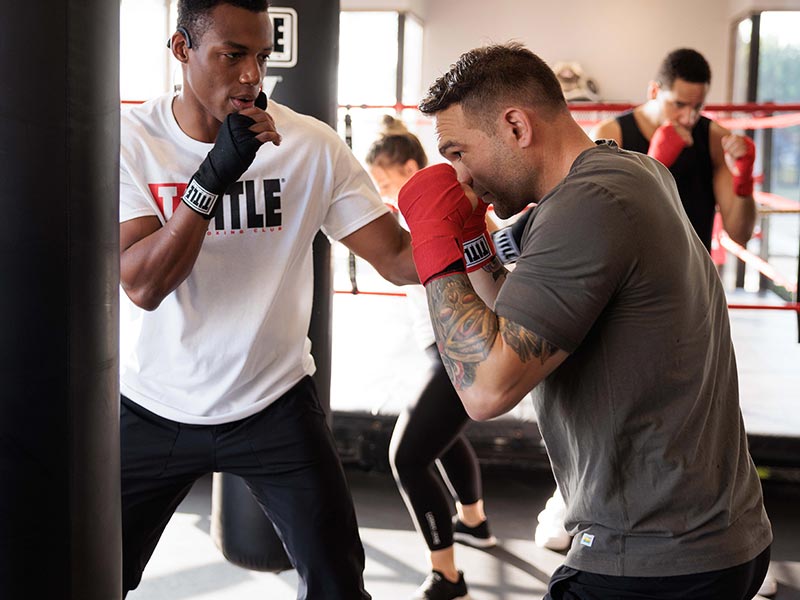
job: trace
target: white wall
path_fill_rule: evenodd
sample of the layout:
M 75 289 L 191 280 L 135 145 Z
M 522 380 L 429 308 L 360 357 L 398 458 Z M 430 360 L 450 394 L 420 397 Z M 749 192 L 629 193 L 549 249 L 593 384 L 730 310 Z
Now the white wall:
M 732 20 L 747 16 L 755 11 L 792 10 L 800 10 L 800 0 L 729 0 L 729 15 Z
M 662 58 L 673 49 L 685 46 L 696 48 L 711 64 L 713 79 L 708 101 L 719 102 L 727 100 L 731 2 L 735 0 L 606 0 L 602 3 L 592 0 L 430 0 L 427 7 L 423 80 L 430 82 L 447 69 L 460 53 L 478 45 L 516 40 L 522 42 L 550 64 L 562 60 L 574 60 L 581 63 L 586 73 L 596 81 L 603 100 L 636 102 L 643 101 L 648 81 L 653 77 Z
M 448 69 L 461 53 L 479 45 L 517 40 L 525 44 L 550 64 L 563 60 L 577 60 L 599 86 L 602 98 L 607 101 L 639 102 L 643 100 L 647 85 L 662 59 L 670 50 L 680 47 L 692 47 L 703 53 L 711 65 L 713 78 L 708 102 L 727 102 L 729 91 L 732 28 L 737 19 L 759 10 L 800 10 L 800 0 L 604 0 L 469 0 L 341 0 L 342 10 L 409 10 L 424 19 L 425 41 L 423 72 L 424 88 Z

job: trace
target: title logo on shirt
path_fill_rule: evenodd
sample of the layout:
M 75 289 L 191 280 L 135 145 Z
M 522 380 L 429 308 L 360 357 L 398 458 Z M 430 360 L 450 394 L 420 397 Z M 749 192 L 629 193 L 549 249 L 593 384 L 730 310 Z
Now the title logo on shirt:
M 257 186 L 257 180 L 244 180 L 233 183 L 218 200 L 219 205 L 209 227 L 209 235 L 273 232 L 282 230 L 281 189 L 282 179 L 265 179 Z M 187 187 L 187 183 L 150 183 L 149 187 L 152 195 L 165 220 L 169 220 L 178 206 Z

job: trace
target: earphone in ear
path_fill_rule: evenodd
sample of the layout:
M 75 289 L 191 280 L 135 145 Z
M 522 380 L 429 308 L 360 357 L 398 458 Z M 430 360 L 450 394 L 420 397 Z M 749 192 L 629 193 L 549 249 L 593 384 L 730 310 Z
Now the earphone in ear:
M 192 48 L 192 44 L 191 37 L 187 29 L 181 26 L 182 27 L 177 27 L 176 31 L 182 34 L 186 41 L 186 48 Z M 171 49 L 171 38 L 167 42 L 167 47 Z

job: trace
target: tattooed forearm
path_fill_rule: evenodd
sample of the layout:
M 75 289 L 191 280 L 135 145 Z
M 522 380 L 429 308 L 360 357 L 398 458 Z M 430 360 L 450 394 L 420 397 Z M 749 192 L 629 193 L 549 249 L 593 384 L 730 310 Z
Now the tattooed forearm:
M 496 337 L 498 329 L 497 317 L 486 305 L 474 291 L 466 275 L 458 275 L 451 277 L 444 277 L 433 281 L 427 285 L 429 307 L 440 353 L 449 375 L 456 389 L 468 387 L 474 383 L 476 368 L 487 357 Z
M 519 325 L 495 314 L 476 293 L 466 275 L 459 274 L 434 280 L 426 286 L 429 306 L 439 351 L 448 374 L 456 389 L 461 390 L 474 384 L 478 366 L 488 357 L 499 332 L 504 343 L 516 353 L 523 364 L 536 359 L 542 364 L 558 352 L 558 348 L 550 342 Z
M 544 364 L 548 358 L 552 356 L 557 352 L 558 348 L 554 345 L 521 326 L 500 316 L 500 329 L 504 342 L 516 352 L 522 362 L 526 362 L 534 358 L 539 359 L 540 363 Z

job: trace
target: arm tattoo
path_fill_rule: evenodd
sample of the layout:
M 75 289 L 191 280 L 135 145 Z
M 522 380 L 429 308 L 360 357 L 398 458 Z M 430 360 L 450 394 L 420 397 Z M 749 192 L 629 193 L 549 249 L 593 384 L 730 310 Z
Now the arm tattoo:
M 481 268 L 491 274 L 494 282 L 506 276 L 508 272 L 504 265 L 495 257 L 488 263 Z
M 550 342 L 519 325 L 502 317 L 499 317 L 501 334 L 505 343 L 513 349 L 523 363 L 537 357 L 542 365 L 552 356 L 557 352 L 558 348 Z
M 498 332 L 502 335 L 504 341 L 518 356 L 523 364 L 537 358 L 542 365 L 559 350 L 556 346 L 521 326 L 495 314 L 477 295 L 465 273 L 433 280 L 426 287 L 430 312 L 440 354 L 451 381 L 457 390 L 467 388 L 474 383 L 478 365 L 488 357 Z
M 438 278 L 427 285 L 428 301 L 439 350 L 446 369 L 456 389 L 462 389 L 473 384 L 477 367 L 488 355 L 498 331 L 497 317 L 475 293 L 465 273 L 453 276 Z

